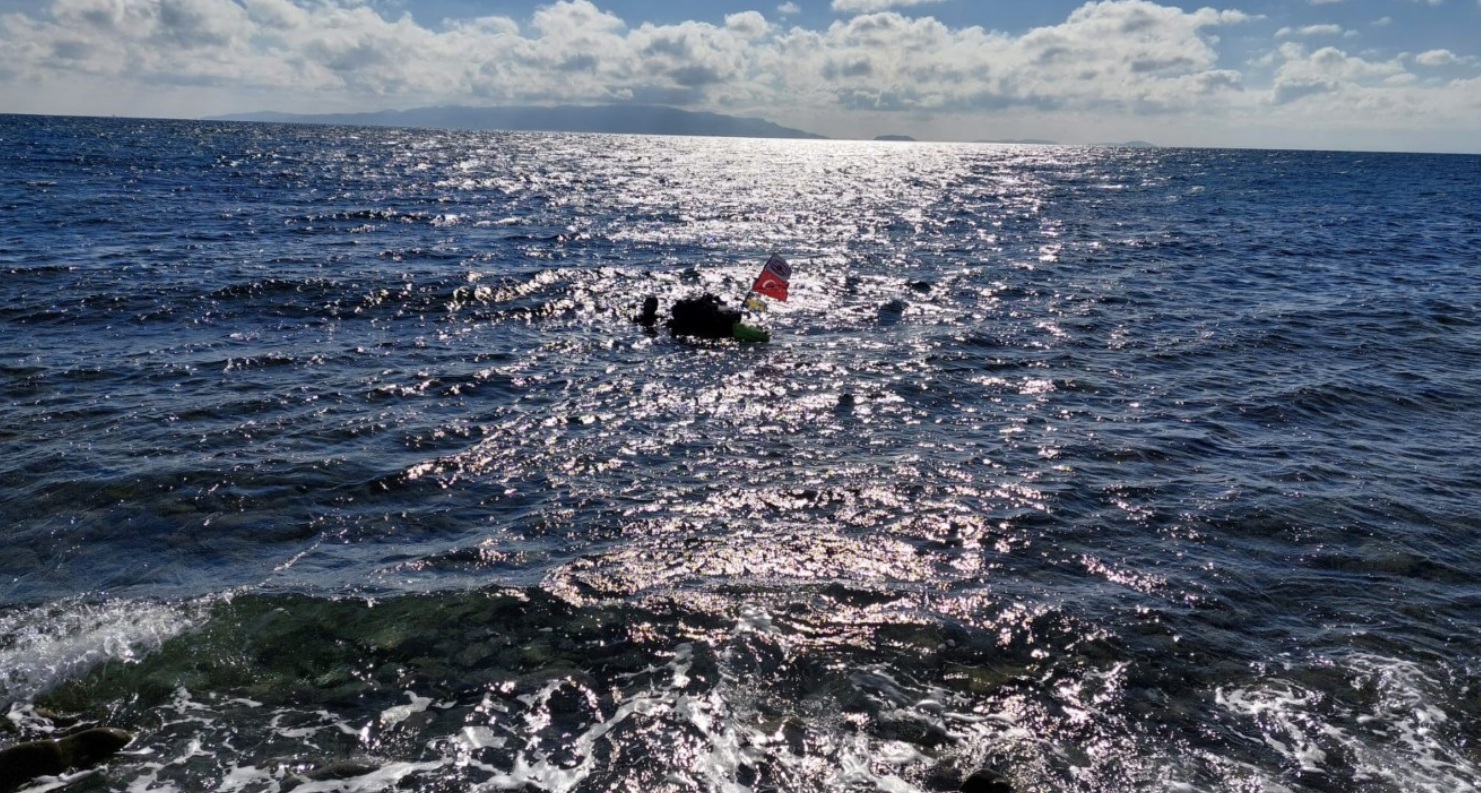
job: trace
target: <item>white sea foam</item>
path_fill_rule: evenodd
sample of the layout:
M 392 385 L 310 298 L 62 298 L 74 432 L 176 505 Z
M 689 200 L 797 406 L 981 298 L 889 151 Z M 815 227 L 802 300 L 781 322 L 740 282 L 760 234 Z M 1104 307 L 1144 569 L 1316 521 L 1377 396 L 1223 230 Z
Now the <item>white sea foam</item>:
M 1253 764 L 1201 750 L 1167 763 L 1140 761 L 1148 748 L 1135 737 L 1078 744 L 1083 738 L 1121 729 L 1098 687 L 1059 686 L 1058 707 L 1083 713 L 1072 738 L 1057 731 L 1065 714 L 1029 697 L 985 702 L 959 690 L 940 688 L 884 663 L 847 668 L 840 681 L 851 689 L 796 701 L 780 697 L 774 672 L 792 656 L 796 634 L 747 609 L 726 632 L 698 636 L 651 655 L 643 671 L 613 675 L 622 691 L 607 700 L 578 677 L 559 677 L 529 688 L 505 682 L 461 701 L 410 689 L 359 713 L 273 707 L 237 694 L 179 689 L 156 710 L 160 720 L 143 742 L 156 752 L 121 758 L 107 770 L 118 789 L 154 793 L 191 790 L 190 782 L 204 780 L 225 793 L 372 793 L 453 783 L 472 791 L 529 790 L 570 793 L 611 783 L 615 758 L 652 756 L 662 767 L 653 778 L 626 780 L 721 793 L 753 793 L 761 789 L 842 789 L 918 793 L 937 763 L 965 771 L 994 754 L 1017 757 L 1012 768 L 1030 776 L 1069 774 L 1079 782 L 1065 789 L 1131 790 L 1139 780 L 1163 779 L 1170 791 L 1297 790 L 1307 775 L 1406 791 L 1474 793 L 1477 770 L 1452 742 L 1455 720 L 1446 712 L 1445 686 L 1417 666 L 1377 657 L 1350 657 L 1340 663 L 1355 695 L 1285 671 L 1222 687 L 1215 694 L 1226 720 L 1255 746 L 1268 746 L 1278 761 Z M 311 769 L 345 759 L 345 752 L 365 752 L 363 772 L 330 779 L 312 779 Z M 871 703 L 865 710 L 881 730 L 846 724 L 837 707 L 843 701 Z M 906 731 L 940 736 L 939 747 L 896 738 Z M 1119 676 L 1114 669 L 1087 678 L 1115 689 Z
M 407 692 L 410 699 L 408 704 L 385 709 L 380 716 L 380 721 L 382 725 L 388 726 L 400 723 L 416 713 L 426 711 L 432 702 L 431 698 L 418 696 L 412 692 Z
M 166 641 L 203 621 L 206 601 L 178 604 L 133 600 L 113 600 L 97 603 L 73 599 L 31 609 L 23 609 L 0 614 L 0 697 L 26 702 L 63 681 L 81 676 L 98 664 L 108 662 L 134 663 L 157 649 Z
M 1295 682 L 1277 677 L 1217 690 L 1216 702 L 1230 713 L 1246 718 L 1243 733 L 1268 745 L 1299 773 L 1349 776 L 1355 783 L 1380 784 L 1415 793 L 1475 793 L 1481 770 L 1448 732 L 1441 685 L 1414 662 L 1361 654 L 1339 662 L 1357 690 L 1364 691 L 1357 706 L 1348 705 L 1346 698 L 1311 690 Z M 1336 757 L 1342 757 L 1346 768 L 1333 768 Z
M 727 645 L 716 648 L 722 666 L 717 684 L 702 693 L 694 691 L 696 657 L 703 651 L 693 643 L 678 644 L 667 661 L 625 679 L 649 678 L 648 687 L 626 693 L 610 716 L 593 721 L 565 742 L 576 760 L 563 766 L 542 752 L 533 741 L 517 750 L 511 766 L 492 770 L 491 777 L 472 788 L 479 791 L 535 789 L 559 793 L 580 789 L 601 767 L 599 744 L 615 737 L 636 720 L 669 722 L 674 736 L 687 736 L 674 745 L 668 782 L 681 787 L 726 793 L 751 793 L 746 771 L 768 763 L 773 774 L 797 783 L 809 779 L 830 787 L 908 793 L 920 791 L 899 773 L 906 768 L 930 760 L 913 747 L 899 741 L 880 741 L 855 733 L 812 731 L 804 740 L 818 743 L 797 755 L 778 729 L 756 709 L 766 699 L 763 682 L 740 667 L 736 647 L 760 634 L 782 641 L 759 611 L 747 610 L 738 620 Z M 548 685 L 522 700 L 533 712 L 544 713 L 559 685 Z M 468 747 L 485 739 L 460 737 L 459 744 Z M 828 771 L 819 765 L 818 752 L 830 757 Z M 518 745 L 519 735 L 494 745 Z M 484 728 L 478 735 L 487 736 L 493 733 Z M 915 701 L 902 691 L 901 698 Z

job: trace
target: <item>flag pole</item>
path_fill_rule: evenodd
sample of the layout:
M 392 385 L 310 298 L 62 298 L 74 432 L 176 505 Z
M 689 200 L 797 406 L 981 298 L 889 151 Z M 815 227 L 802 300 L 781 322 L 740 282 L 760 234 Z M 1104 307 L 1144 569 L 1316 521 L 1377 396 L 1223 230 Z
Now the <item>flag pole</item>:
M 765 295 L 785 302 L 787 285 L 790 275 L 790 268 L 778 254 L 772 253 L 742 300 L 741 316 L 748 319 L 754 315 L 759 316 L 766 311 L 766 303 L 760 298 Z M 765 328 L 748 325 L 739 321 L 735 324 L 734 335 L 738 341 L 769 341 L 770 335 Z

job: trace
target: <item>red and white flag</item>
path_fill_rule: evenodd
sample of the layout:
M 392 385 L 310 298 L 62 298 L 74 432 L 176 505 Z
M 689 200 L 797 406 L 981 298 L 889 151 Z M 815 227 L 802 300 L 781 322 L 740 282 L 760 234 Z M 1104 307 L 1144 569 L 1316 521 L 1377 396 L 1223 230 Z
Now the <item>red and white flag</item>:
M 791 268 L 779 255 L 773 254 L 767 261 L 752 287 L 752 291 L 785 302 L 787 298 Z

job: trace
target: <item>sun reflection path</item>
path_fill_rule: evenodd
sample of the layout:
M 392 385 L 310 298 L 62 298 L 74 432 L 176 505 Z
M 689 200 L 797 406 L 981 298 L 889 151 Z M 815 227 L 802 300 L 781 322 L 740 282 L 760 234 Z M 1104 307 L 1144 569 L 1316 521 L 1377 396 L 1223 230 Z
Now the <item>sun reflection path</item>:
M 1136 175 L 1094 169 L 1090 154 L 1025 147 L 881 147 L 820 142 L 682 140 L 611 147 L 595 160 L 578 148 L 548 152 L 538 173 L 491 150 L 458 159 L 460 179 L 483 179 L 480 168 L 511 172 L 498 206 L 469 212 L 471 235 L 503 239 L 538 226 L 553 200 L 588 207 L 576 227 L 520 242 L 532 256 L 518 268 L 491 257 L 469 257 L 472 278 L 455 290 L 445 322 L 464 329 L 451 343 L 492 344 L 502 351 L 454 394 L 465 409 L 427 437 L 445 445 L 404 469 L 403 485 L 476 495 L 482 515 L 458 541 L 520 559 L 570 597 L 627 597 L 693 588 L 848 582 L 971 593 L 1009 589 L 1046 592 L 1051 582 L 1089 574 L 1146 596 L 1166 590 L 1168 582 L 1080 545 L 1074 522 L 1095 515 L 1143 526 L 1155 520 L 1135 498 L 1102 499 L 1077 487 L 1085 451 L 1100 452 L 1101 401 L 1120 375 L 1084 366 L 1085 352 L 1117 345 L 1116 326 L 1101 321 L 1100 295 L 1117 289 L 1118 270 L 1066 268 L 1103 253 L 1105 244 L 1058 202 L 1071 184 L 1122 184 Z M 694 344 L 642 332 L 628 320 L 645 293 L 666 302 L 702 291 L 738 297 L 766 253 L 783 251 L 795 266 L 793 297 L 767 314 L 775 336 L 771 345 Z

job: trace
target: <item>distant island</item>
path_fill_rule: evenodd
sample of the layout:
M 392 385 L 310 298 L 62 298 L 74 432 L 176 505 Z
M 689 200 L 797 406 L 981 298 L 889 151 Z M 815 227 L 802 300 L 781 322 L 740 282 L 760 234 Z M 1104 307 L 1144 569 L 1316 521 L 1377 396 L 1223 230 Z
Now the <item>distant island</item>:
M 449 106 L 357 113 L 296 114 L 269 111 L 212 117 L 206 120 L 457 129 L 474 130 L 540 131 L 806 139 L 822 139 L 826 136 L 786 127 L 758 118 L 689 111 L 664 106 L 634 105 L 580 106 L 578 105 L 481 107 Z
M 974 142 L 979 143 L 1002 144 L 1046 145 L 1059 145 L 1056 141 L 1043 139 L 1001 139 L 999 140 L 979 140 Z
M 907 135 L 887 134 L 874 137 L 874 141 L 889 142 L 916 142 L 916 139 Z

